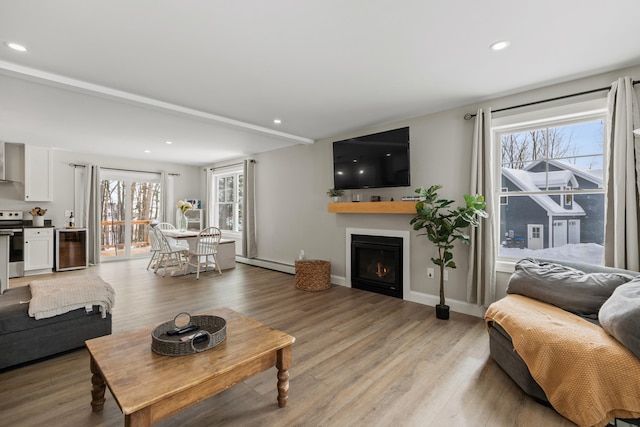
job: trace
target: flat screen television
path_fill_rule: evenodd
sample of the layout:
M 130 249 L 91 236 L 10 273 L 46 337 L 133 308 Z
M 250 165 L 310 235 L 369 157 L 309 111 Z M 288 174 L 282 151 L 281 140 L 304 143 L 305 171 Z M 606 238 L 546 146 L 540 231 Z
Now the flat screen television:
M 334 189 L 357 189 L 410 186 L 410 154 L 409 127 L 402 128 L 335 142 L 333 144 L 334 176 Z

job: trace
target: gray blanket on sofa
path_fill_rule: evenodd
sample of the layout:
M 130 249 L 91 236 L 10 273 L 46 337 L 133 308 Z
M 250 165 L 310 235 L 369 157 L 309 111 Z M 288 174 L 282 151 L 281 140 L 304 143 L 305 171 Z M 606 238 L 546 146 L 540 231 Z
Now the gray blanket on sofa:
M 518 262 L 508 284 L 507 293 L 524 295 L 551 304 L 578 315 L 595 319 L 601 307 L 617 287 L 632 280 L 634 276 L 616 272 L 593 272 L 589 273 L 564 265 L 529 258 L 525 258 Z

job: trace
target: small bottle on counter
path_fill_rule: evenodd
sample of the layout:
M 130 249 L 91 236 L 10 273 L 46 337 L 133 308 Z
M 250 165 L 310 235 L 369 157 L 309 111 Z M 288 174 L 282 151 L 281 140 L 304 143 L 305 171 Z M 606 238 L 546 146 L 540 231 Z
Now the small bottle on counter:
M 75 227 L 75 219 L 72 211 L 69 218 L 69 227 Z

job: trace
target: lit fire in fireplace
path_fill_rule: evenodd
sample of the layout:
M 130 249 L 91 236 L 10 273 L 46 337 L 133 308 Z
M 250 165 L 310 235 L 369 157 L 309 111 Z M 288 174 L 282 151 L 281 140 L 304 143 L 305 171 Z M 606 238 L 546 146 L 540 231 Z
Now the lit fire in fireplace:
M 384 279 L 387 275 L 393 271 L 393 268 L 388 266 L 383 260 L 375 259 L 372 259 L 366 268 L 366 273 L 363 277 L 368 277 L 372 279 Z
M 376 275 L 380 278 L 384 277 L 387 274 L 388 270 L 381 262 L 377 262 L 377 268 Z

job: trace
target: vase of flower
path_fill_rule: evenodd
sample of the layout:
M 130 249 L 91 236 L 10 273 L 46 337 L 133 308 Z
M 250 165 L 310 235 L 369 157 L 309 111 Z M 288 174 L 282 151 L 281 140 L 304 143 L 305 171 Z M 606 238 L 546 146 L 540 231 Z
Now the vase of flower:
M 187 211 L 192 208 L 192 203 L 185 201 L 179 200 L 176 205 L 180 212 L 179 211 L 178 223 L 178 227 L 180 231 L 187 231 L 188 227 L 188 219 L 186 215 Z
M 185 212 L 181 212 L 180 214 L 179 221 L 179 230 L 182 231 L 187 231 L 188 227 L 188 219 Z

